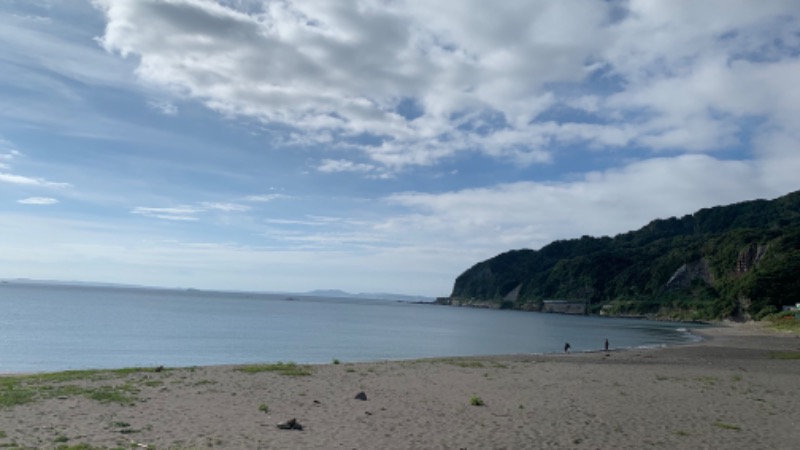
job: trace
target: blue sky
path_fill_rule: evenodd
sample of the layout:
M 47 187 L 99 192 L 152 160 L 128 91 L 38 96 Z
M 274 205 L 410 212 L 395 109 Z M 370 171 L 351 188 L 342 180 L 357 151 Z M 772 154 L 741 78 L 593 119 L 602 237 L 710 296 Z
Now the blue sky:
M 4 0 L 0 10 L 0 277 L 131 283 L 171 287 L 288 291 L 323 289 L 447 296 L 457 275 L 475 263 L 512 248 L 539 248 L 556 239 L 616 234 L 641 227 L 652 219 L 687 214 L 700 208 L 758 198 L 774 198 L 800 188 L 800 3 L 793 1 L 482 1 L 354 0 L 350 1 L 172 0 Z

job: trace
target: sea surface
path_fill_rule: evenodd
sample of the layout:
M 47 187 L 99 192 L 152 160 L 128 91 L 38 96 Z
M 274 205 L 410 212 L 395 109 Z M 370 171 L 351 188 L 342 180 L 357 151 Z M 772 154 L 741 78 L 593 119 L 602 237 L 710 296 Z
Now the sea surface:
M 570 342 L 573 352 L 600 350 L 607 338 L 612 348 L 652 347 L 684 343 L 696 339 L 687 329 L 697 325 L 638 320 L 454 307 L 381 300 L 348 299 L 276 294 L 234 293 L 186 290 L 5 283 L 0 284 L 0 373 L 23 373 L 98 368 L 114 368 L 163 365 L 168 367 L 273 362 L 322 363 L 412 359 L 430 357 L 552 353 L 563 352 L 565 342 Z

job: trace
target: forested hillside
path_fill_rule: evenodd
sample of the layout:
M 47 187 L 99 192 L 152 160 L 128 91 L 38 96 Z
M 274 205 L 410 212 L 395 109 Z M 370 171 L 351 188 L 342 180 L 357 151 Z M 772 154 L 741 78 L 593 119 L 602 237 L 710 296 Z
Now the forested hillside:
M 664 318 L 687 319 L 711 319 L 728 317 L 757 318 L 778 310 L 782 305 L 800 302 L 800 191 L 771 201 L 759 200 L 705 209 L 684 217 L 655 220 L 641 229 L 611 237 L 588 237 L 554 242 L 538 250 L 513 250 L 474 265 L 457 278 L 450 298 L 439 300 L 443 303 L 539 310 L 544 300 L 553 299 L 587 301 L 589 312 L 619 315 L 652 315 Z

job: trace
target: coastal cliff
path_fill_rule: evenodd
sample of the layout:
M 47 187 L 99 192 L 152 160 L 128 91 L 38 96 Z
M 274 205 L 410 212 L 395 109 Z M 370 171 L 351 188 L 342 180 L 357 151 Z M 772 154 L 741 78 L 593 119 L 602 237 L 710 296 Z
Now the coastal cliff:
M 783 305 L 800 303 L 800 191 L 770 201 L 758 200 L 704 209 L 680 218 L 658 219 L 638 230 L 611 237 L 588 237 L 554 242 L 538 250 L 522 249 L 509 251 L 474 265 L 456 279 L 451 296 L 436 300 L 440 304 L 532 310 L 541 311 L 549 300 L 584 302 L 588 313 L 616 315 L 633 315 L 686 320 L 703 320 L 727 318 L 756 319 L 780 310 Z

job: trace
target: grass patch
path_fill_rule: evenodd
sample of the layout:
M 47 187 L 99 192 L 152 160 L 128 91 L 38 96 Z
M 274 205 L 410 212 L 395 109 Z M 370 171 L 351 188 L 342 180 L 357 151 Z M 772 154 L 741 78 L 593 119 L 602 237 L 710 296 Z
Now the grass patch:
M 483 400 L 478 396 L 476 395 L 472 395 L 469 401 L 470 405 L 475 406 L 484 406 L 485 404 Z
M 335 357 L 332 361 L 332 364 L 336 365 L 340 364 L 340 360 L 336 358 Z
M 695 380 L 710 386 L 716 385 L 719 382 L 719 378 L 712 376 L 703 376 L 699 377 L 696 377 Z
M 267 404 L 263 403 L 260 405 L 259 406 L 258 410 L 268 414 L 269 412 L 269 407 Z
M 78 445 L 66 446 L 68 445 L 63 445 L 56 447 L 56 450 L 102 450 L 102 448 L 100 447 L 95 447 L 88 444 L 76 444 Z
M 49 398 L 81 396 L 103 402 L 113 402 L 123 404 L 131 404 L 137 401 L 136 395 L 140 391 L 130 382 L 116 386 L 106 385 L 98 387 L 76 385 L 71 383 L 77 381 L 91 381 L 120 379 L 136 373 L 147 372 L 154 372 L 156 369 L 136 368 L 111 370 L 82 370 L 26 375 L 0 377 L 0 408 L 7 408 Z M 145 380 L 143 384 L 153 386 L 157 382 L 153 380 Z
M 255 364 L 238 367 L 234 370 L 247 373 L 274 372 L 287 376 L 308 376 L 312 374 L 311 369 L 306 366 L 297 365 L 296 363 L 292 362 L 283 363 L 282 362 L 271 364 Z
M 120 386 L 104 386 L 94 389 L 90 389 L 85 392 L 85 395 L 89 398 L 104 403 L 118 403 L 124 405 L 129 405 L 135 403 L 138 399 L 134 396 L 135 390 L 128 385 L 124 385 Z
M 795 316 L 795 312 L 789 311 L 770 315 L 766 319 L 769 323 L 766 328 L 782 331 L 786 331 L 794 333 L 800 333 L 800 321 Z
M 741 429 L 742 428 L 736 425 L 717 421 L 718 422 L 714 422 L 714 426 L 718 427 L 723 429 L 730 430 L 740 431 Z
M 800 351 L 783 351 L 781 352 L 770 352 L 769 356 L 771 359 L 788 360 L 800 360 Z
M 483 368 L 485 367 L 483 362 L 477 360 L 473 360 L 463 359 L 459 357 L 454 357 L 450 358 L 435 358 L 423 359 L 408 361 L 412 364 L 433 363 L 443 363 L 460 367 L 465 368 Z

